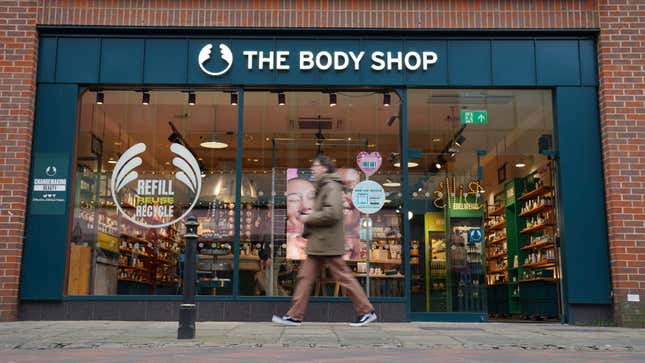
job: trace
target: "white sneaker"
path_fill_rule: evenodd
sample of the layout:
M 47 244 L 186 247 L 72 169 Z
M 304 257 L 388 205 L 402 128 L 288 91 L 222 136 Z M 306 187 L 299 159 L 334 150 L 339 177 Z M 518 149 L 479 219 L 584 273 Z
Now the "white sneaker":
M 358 317 L 354 322 L 350 323 L 350 326 L 354 327 L 358 327 L 365 326 L 374 321 L 377 319 L 377 314 L 373 311 L 366 314 L 364 314 Z
M 302 321 L 291 317 L 287 315 L 282 316 L 284 317 L 278 317 L 280 316 L 273 315 L 272 320 L 272 322 L 284 325 L 291 326 L 300 326 L 302 323 Z

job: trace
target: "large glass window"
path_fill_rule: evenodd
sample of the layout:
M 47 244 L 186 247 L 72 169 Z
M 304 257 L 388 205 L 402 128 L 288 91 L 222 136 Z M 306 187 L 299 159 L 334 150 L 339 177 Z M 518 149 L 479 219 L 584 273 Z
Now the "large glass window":
M 557 317 L 559 271 L 556 240 L 558 235 L 555 200 L 555 164 L 551 159 L 552 151 L 553 121 L 551 92 L 544 90 L 426 90 L 408 90 L 410 163 L 409 179 L 413 213 L 411 221 L 411 280 L 412 312 L 472 312 L 489 313 L 493 317 L 512 316 L 550 318 Z
M 231 93 L 216 91 L 188 91 L 161 90 L 145 92 L 138 90 L 86 91 L 81 98 L 76 164 L 72 230 L 70 237 L 67 290 L 68 295 L 180 294 L 184 259 L 183 218 L 189 213 L 199 217 L 198 261 L 199 293 L 211 295 L 232 294 L 235 187 L 235 166 L 237 122 L 237 107 L 231 104 Z
M 391 116 L 398 115 L 400 102 L 396 95 L 379 92 L 287 92 L 247 91 L 245 95 L 242 194 L 243 215 L 241 229 L 240 293 L 244 295 L 290 296 L 293 291 L 300 262 L 306 257 L 306 240 L 301 235 L 303 227 L 296 217 L 301 213 L 307 213 L 312 208 L 315 191 L 309 169 L 313 158 L 321 153 L 332 157 L 347 188 L 344 202 L 346 243 L 346 260 L 370 296 L 403 296 L 401 220 L 397 210 L 401 200 L 399 180 L 400 176 L 398 160 L 400 148 L 398 123 L 387 122 Z M 361 213 L 352 202 L 351 193 L 356 184 L 366 179 L 366 174 L 357 167 L 359 153 L 364 160 L 382 164 L 379 170 L 369 178 L 384 186 L 387 199 L 383 208 L 370 216 Z M 346 294 L 323 268 L 314 290 L 314 296 L 342 296 Z

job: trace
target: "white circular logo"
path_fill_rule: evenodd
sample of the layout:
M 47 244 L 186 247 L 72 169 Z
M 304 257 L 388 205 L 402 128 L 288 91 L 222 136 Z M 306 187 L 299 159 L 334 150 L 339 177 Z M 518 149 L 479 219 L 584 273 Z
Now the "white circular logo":
M 139 155 L 146 151 L 146 144 L 138 143 L 125 151 L 116 163 L 111 179 L 112 197 L 119 212 L 127 219 L 133 223 L 146 228 L 157 228 L 171 225 L 186 217 L 198 201 L 202 186 L 201 173 L 198 162 L 190 151 L 181 144 L 173 143 L 170 147 L 171 152 L 177 156 L 172 159 L 172 164 L 179 169 L 174 175 L 174 178 L 141 178 L 135 169 L 144 163 Z M 180 217 L 174 219 L 175 191 L 173 181 L 178 181 L 186 187 L 186 194 L 194 194 L 191 204 Z M 125 191 L 123 190 L 129 183 L 136 181 L 136 186 Z M 123 209 L 124 203 L 128 205 L 128 212 Z M 127 204 L 123 199 L 124 194 L 128 199 Z
M 57 174 L 57 168 L 54 166 L 48 166 L 45 171 L 46 175 L 51 177 Z
M 372 214 L 378 212 L 383 206 L 385 202 L 385 192 L 382 186 L 377 182 L 370 180 L 366 180 L 357 184 L 352 191 L 352 200 L 355 207 L 361 212 L 367 214 Z
M 198 57 L 198 64 L 201 70 L 205 73 L 212 76 L 219 76 L 225 74 L 231 67 L 233 63 L 233 54 L 230 48 L 226 45 L 222 43 L 223 44 L 219 44 L 220 54 L 221 59 L 226 65 L 224 69 L 220 71 L 214 72 L 209 71 L 203 64 L 210 60 L 213 46 L 212 44 L 208 44 L 203 47 L 200 51 Z

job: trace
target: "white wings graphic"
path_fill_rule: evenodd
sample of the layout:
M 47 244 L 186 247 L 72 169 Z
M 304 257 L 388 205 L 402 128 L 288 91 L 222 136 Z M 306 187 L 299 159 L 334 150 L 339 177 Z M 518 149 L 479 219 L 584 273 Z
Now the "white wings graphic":
M 203 47 L 200 51 L 198 55 L 198 64 L 201 70 L 205 73 L 212 76 L 219 76 L 225 74 L 231 67 L 233 63 L 233 54 L 230 48 L 224 43 L 219 44 L 220 52 L 220 58 L 228 65 L 222 71 L 216 72 L 212 72 L 208 70 L 204 67 L 204 63 L 210 59 L 213 47 L 213 44 L 208 44 Z
M 142 164 L 142 160 L 141 157 L 135 156 L 143 153 L 146 149 L 146 145 L 142 143 L 138 143 L 126 150 L 119 159 L 112 174 L 111 185 L 113 195 L 115 195 L 126 185 L 133 180 L 138 179 L 138 174 L 134 169 Z
M 200 193 L 201 189 L 201 172 L 197 161 L 189 150 L 181 144 L 174 143 L 170 146 L 170 150 L 179 157 L 173 158 L 172 164 L 181 170 L 175 174 L 176 179 L 184 184 L 193 192 Z

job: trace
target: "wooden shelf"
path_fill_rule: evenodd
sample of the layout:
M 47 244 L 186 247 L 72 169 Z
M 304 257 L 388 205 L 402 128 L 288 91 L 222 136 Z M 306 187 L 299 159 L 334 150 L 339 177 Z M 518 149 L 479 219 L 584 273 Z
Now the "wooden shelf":
M 520 231 L 520 234 L 527 234 L 541 230 L 549 227 L 554 226 L 554 224 L 546 223 L 542 223 L 544 224 L 537 225 L 531 226 L 533 227 L 526 228 Z
M 509 284 L 506 282 L 495 282 L 497 283 L 488 284 L 488 286 L 503 286 Z
M 554 282 L 558 280 L 559 279 L 553 278 L 535 278 L 531 279 L 519 280 L 519 283 L 538 282 L 538 281 L 549 282 Z
M 546 210 L 549 210 L 553 208 L 553 206 L 544 204 L 546 205 L 544 205 L 538 206 L 538 207 L 519 214 L 518 216 L 521 217 L 526 217 L 534 215 Z
M 259 256 L 250 256 L 240 255 L 239 258 L 240 261 L 258 261 L 260 260 Z M 218 259 L 233 259 L 234 256 L 231 254 L 227 255 L 224 255 L 214 256 Z
M 528 192 L 519 197 L 518 200 L 526 200 L 552 192 L 554 188 L 549 186 L 544 186 L 529 192 Z
M 503 214 L 504 214 L 505 207 L 506 206 L 502 205 L 501 206 L 490 213 L 489 212 L 489 216 L 499 216 Z
M 529 250 L 533 250 L 551 248 L 555 247 L 555 243 L 548 241 L 547 242 L 543 242 L 531 245 L 527 245 L 519 249 L 525 251 Z
M 496 255 L 488 256 L 487 255 L 487 259 L 496 259 L 502 257 L 507 256 L 507 253 L 505 252 L 497 254 Z
M 490 275 L 494 274 L 496 275 L 499 274 L 505 274 L 507 270 L 506 269 L 503 269 L 499 270 L 493 270 L 488 272 L 487 274 L 492 274 Z
M 402 279 L 406 277 L 403 275 L 397 274 L 391 275 L 379 274 L 381 275 L 370 274 L 369 277 L 372 278 L 387 278 Z M 353 276 L 360 277 L 366 277 L 369 275 L 367 274 L 362 273 L 360 274 L 356 274 Z
M 488 227 L 488 230 L 500 230 L 506 227 L 506 221 L 503 221 L 503 222 L 496 224 L 490 227 Z
M 487 244 L 487 246 L 490 246 L 498 244 L 508 239 L 507 238 L 505 235 L 505 237 L 495 240 Z
M 555 267 L 556 265 L 554 260 L 549 260 L 545 261 L 542 261 L 537 263 L 527 264 L 522 265 L 523 268 L 546 268 Z
M 151 271 L 149 270 L 136 267 L 133 267 L 120 265 L 118 267 L 121 269 L 126 269 L 142 271 L 147 273 L 151 273 Z
M 153 284 L 152 283 L 148 281 L 140 281 L 129 279 L 122 278 L 118 278 L 118 281 L 121 281 L 135 283 L 139 283 L 149 285 Z

